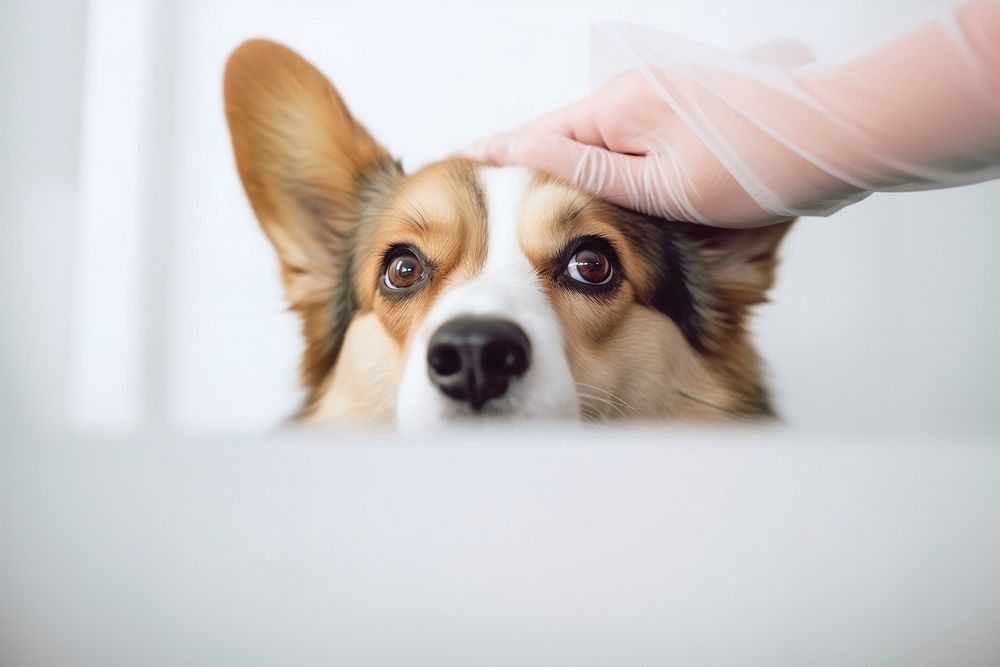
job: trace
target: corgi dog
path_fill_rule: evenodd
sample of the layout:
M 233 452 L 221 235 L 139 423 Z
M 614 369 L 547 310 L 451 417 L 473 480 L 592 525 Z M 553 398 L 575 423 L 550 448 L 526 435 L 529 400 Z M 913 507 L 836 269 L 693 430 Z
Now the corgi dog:
M 276 251 L 288 304 L 301 319 L 304 346 L 300 372 L 307 399 L 297 418 L 306 423 L 411 430 L 458 422 L 495 422 L 542 419 L 593 422 L 652 420 L 723 420 L 773 417 L 759 359 L 745 325 L 751 307 L 762 302 L 773 282 L 777 249 L 792 222 L 751 229 L 719 229 L 644 216 L 583 192 L 549 175 L 455 158 L 432 163 L 409 175 L 352 115 L 327 77 L 299 55 L 271 41 L 253 40 L 240 45 L 228 59 L 224 85 L 226 113 L 239 174 L 256 217 Z

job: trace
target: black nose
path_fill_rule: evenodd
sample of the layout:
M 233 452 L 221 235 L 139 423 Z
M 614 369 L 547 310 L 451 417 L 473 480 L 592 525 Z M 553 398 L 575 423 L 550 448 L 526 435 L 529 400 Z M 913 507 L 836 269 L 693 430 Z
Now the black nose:
M 507 390 L 511 379 L 523 375 L 530 365 L 530 344 L 523 330 L 508 320 L 482 317 L 461 317 L 446 322 L 431 337 L 428 349 L 428 370 L 431 381 L 446 395 L 456 400 L 467 402 L 478 411 L 488 401 L 502 396 Z

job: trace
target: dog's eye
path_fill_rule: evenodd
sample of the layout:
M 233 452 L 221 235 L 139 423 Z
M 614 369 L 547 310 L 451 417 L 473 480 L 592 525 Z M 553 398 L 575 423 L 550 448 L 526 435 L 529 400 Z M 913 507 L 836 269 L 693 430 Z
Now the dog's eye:
M 384 279 L 385 285 L 391 289 L 405 289 L 416 284 L 423 277 L 423 267 L 419 259 L 411 251 L 402 251 L 395 255 L 387 264 Z
M 569 260 L 566 266 L 566 273 L 573 279 L 579 282 L 590 285 L 603 285 L 608 283 L 612 280 L 614 273 L 613 267 L 607 255 L 597 249 L 581 246 Z

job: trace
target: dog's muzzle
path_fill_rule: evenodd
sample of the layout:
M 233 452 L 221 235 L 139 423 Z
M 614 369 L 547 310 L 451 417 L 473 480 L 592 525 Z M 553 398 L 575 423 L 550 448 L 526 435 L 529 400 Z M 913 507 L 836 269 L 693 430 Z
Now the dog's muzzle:
M 489 317 L 459 317 L 442 324 L 430 338 L 427 355 L 427 367 L 431 382 L 444 394 L 454 400 L 467 403 L 478 412 L 488 401 L 504 396 L 512 380 L 524 375 L 530 365 L 531 347 L 527 336 L 519 326 L 507 320 Z

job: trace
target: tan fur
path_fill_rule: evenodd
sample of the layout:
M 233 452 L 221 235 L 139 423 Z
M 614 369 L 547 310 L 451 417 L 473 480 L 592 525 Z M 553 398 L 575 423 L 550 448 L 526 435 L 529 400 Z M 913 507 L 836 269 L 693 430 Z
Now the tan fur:
M 260 224 L 277 251 L 289 306 L 301 316 L 305 343 L 301 374 L 309 397 L 300 417 L 308 422 L 372 427 L 394 423 L 397 386 L 411 336 L 441 293 L 478 275 L 488 252 L 486 210 L 474 163 L 447 159 L 405 177 L 390 156 L 351 115 L 330 83 L 311 65 L 284 47 L 257 39 L 240 46 L 229 59 L 225 83 L 226 108 L 239 172 Z M 697 284 L 698 350 L 678 323 L 653 306 L 665 258 L 651 257 L 618 209 L 547 176 L 538 175 L 519 208 L 518 236 L 523 252 L 536 270 L 562 327 L 567 357 L 582 400 L 582 417 L 589 421 L 679 418 L 708 419 L 769 415 L 771 411 L 760 378 L 760 364 L 744 326 L 749 308 L 762 301 L 772 282 L 778 244 L 789 225 L 753 230 L 716 230 L 688 225 L 678 227 Z M 572 239 L 586 235 L 604 236 L 618 253 L 624 279 L 615 293 L 600 301 L 560 286 L 553 280 L 554 258 Z M 382 260 L 391 247 L 407 245 L 419 248 L 431 265 L 427 286 L 405 300 L 387 299 L 380 290 Z
M 487 252 L 485 217 L 481 195 L 471 163 L 456 160 L 432 164 L 402 181 L 386 206 L 379 209 L 371 222 L 374 231 L 367 236 L 368 241 L 358 246 L 358 255 L 364 259 L 355 265 L 354 280 L 362 310 L 374 310 L 388 333 L 401 344 L 405 344 L 440 292 L 456 282 L 468 280 L 477 274 Z M 392 302 L 382 297 L 377 288 L 381 278 L 380 265 L 384 251 L 395 245 L 411 245 L 419 248 L 434 264 L 434 278 L 424 290 L 404 302 Z
M 315 394 L 316 398 L 307 408 L 302 417 L 304 422 L 332 425 L 371 428 L 393 424 L 395 417 L 395 397 L 402 365 L 404 348 L 388 334 L 377 314 L 369 312 L 355 317 L 349 326 L 338 363 Z
M 411 336 L 440 293 L 453 285 L 469 280 L 477 275 L 487 253 L 485 215 L 472 163 L 458 160 L 432 164 L 401 182 L 397 191 L 369 222 L 374 228 L 366 243 L 359 246 L 358 253 L 364 260 L 356 263 L 353 279 L 360 307 L 345 337 L 340 362 L 306 408 L 303 418 L 314 423 L 365 425 L 390 424 L 394 421 L 394 400 L 404 356 Z M 434 276 L 428 287 L 405 301 L 393 301 L 383 297 L 378 288 L 381 277 L 381 259 L 385 250 L 397 244 L 419 247 L 434 264 Z
M 229 58 L 225 76 L 225 105 L 238 169 L 257 218 L 277 251 L 289 306 L 301 316 L 306 347 L 301 369 L 306 386 L 317 386 L 334 365 L 338 350 L 332 347 L 329 334 L 334 324 L 333 302 L 340 276 L 344 237 L 349 233 L 352 212 L 357 206 L 359 178 L 377 168 L 388 169 L 392 158 L 354 119 L 329 81 L 316 69 L 292 51 L 272 42 L 254 39 L 241 45 Z
M 774 252 L 788 225 L 749 230 L 704 230 L 691 225 L 691 234 L 715 290 L 720 296 L 718 310 L 711 312 L 707 354 L 697 354 L 671 319 L 645 306 L 653 289 L 651 268 L 621 230 L 613 208 L 549 177 L 538 177 L 522 208 L 518 234 L 524 251 L 535 266 L 542 270 L 549 258 L 575 236 L 599 235 L 610 240 L 619 252 L 626 279 L 611 301 L 597 306 L 585 296 L 549 284 L 550 299 L 563 325 L 567 353 L 575 379 L 582 384 L 584 412 L 596 418 L 648 419 L 673 418 L 701 419 L 770 414 L 760 403 L 760 363 L 744 327 L 748 307 L 762 302 L 772 283 L 776 257 Z

